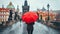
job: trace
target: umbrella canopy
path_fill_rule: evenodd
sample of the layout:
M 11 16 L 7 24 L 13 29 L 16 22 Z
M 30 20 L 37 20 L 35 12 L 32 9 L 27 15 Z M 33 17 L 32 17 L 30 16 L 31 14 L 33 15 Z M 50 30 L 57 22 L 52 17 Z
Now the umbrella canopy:
M 22 15 L 22 20 L 27 23 L 29 23 L 27 24 L 31 23 L 35 22 L 38 18 L 38 16 L 36 12 L 26 12 L 26 13 Z

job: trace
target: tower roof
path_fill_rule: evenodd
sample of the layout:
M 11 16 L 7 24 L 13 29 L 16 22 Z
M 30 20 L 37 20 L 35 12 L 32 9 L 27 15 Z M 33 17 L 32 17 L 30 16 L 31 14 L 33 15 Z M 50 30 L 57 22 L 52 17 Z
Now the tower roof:
M 7 8 L 11 8 L 9 9 L 14 8 L 15 8 L 13 4 L 11 3 L 13 2 L 10 2 L 7 7 Z
M 25 0 L 24 5 L 24 6 L 28 6 L 27 0 Z
M 17 11 L 19 11 L 19 5 L 17 5 Z
M 47 10 L 44 8 L 44 5 L 41 10 L 43 11 Z
M 0 8 L 0 12 L 9 12 L 9 9 L 7 8 Z
M 12 2 L 10 2 L 9 5 L 12 5 Z

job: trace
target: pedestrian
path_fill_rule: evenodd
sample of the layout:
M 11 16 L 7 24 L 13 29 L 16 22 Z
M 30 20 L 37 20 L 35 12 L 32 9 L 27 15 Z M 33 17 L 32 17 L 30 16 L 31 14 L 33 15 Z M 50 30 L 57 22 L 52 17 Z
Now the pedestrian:
M 36 20 L 37 22 L 38 16 L 36 12 L 28 11 L 30 12 L 26 12 L 24 15 L 23 13 L 22 20 L 23 21 L 27 24 L 27 30 L 28 34 L 33 34 L 34 27 L 33 26 L 35 22 Z
M 27 24 L 27 30 L 28 34 L 33 34 L 34 26 L 33 28 L 34 22 L 33 22 L 29 24 Z

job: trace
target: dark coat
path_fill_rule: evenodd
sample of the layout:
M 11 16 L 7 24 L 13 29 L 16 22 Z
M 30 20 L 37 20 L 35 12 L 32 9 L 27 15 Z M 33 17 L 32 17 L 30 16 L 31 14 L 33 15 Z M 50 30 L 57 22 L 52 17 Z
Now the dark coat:
M 27 29 L 28 31 L 32 31 L 34 28 L 33 27 L 34 23 L 30 23 L 32 24 L 27 24 Z

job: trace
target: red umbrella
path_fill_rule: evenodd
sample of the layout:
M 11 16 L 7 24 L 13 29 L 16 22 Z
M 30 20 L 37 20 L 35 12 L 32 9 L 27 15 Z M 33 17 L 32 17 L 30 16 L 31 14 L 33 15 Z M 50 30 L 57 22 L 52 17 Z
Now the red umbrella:
M 24 22 L 28 23 L 28 24 L 36 21 L 38 17 L 37 13 L 35 12 L 25 12 L 27 13 L 23 14 L 22 19 Z

